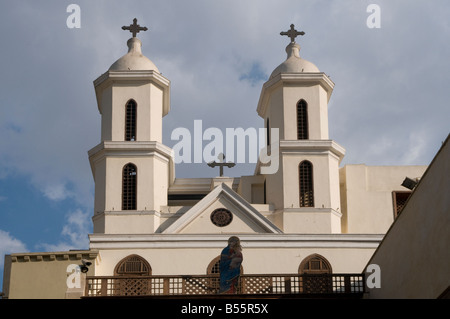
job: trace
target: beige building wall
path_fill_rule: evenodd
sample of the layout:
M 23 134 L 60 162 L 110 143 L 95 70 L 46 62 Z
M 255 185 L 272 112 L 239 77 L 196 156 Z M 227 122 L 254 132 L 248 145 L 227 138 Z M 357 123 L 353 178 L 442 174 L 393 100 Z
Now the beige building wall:
M 380 268 L 381 287 L 370 289 L 369 298 L 437 298 L 446 293 L 446 298 L 449 298 L 450 278 L 450 198 L 449 194 L 450 186 L 450 152 L 449 137 L 432 162 L 412 194 L 401 213 L 387 233 L 374 255 L 370 260 L 368 264 L 377 264 Z
M 354 248 L 335 247 L 313 248 L 284 248 L 280 247 L 266 248 L 243 247 L 244 260 L 242 265 L 245 274 L 297 274 L 301 262 L 307 257 L 313 254 L 319 254 L 330 262 L 333 273 L 362 273 L 367 262 L 375 250 L 375 246 L 370 247 Z M 226 243 L 222 247 L 203 247 L 184 249 L 180 248 L 150 249 L 113 249 L 100 251 L 95 276 L 113 276 L 116 265 L 124 258 L 135 253 L 148 261 L 152 269 L 152 275 L 207 275 L 207 267 L 215 258 L 219 256 Z
M 28 253 L 5 255 L 3 290 L 6 298 L 13 299 L 65 299 L 68 290 L 67 279 L 72 272 L 68 272 L 68 266 L 73 264 L 78 265 L 82 264 L 82 258 L 92 262 L 86 275 L 90 276 L 95 274 L 95 259 L 98 253 L 94 251 L 66 251 L 62 252 Z
M 393 191 L 410 191 L 401 185 L 405 177 L 414 178 L 420 178 L 428 166 L 367 166 L 363 164 L 356 164 L 354 165 L 347 165 L 340 169 L 340 187 L 342 211 L 343 216 L 342 221 L 342 233 L 361 233 L 384 234 L 388 229 L 394 220 Z
M 244 274 L 297 274 L 301 261 L 312 254 L 319 254 L 325 257 L 330 263 L 335 273 L 361 273 L 367 261 L 373 253 L 375 249 L 271 249 L 262 248 L 258 249 L 243 249 L 244 259 L 243 264 Z M 203 275 L 207 273 L 207 268 L 211 261 L 220 255 L 221 249 L 204 249 L 197 249 L 184 250 L 176 249 L 160 250 L 102 251 L 102 261 L 105 260 L 105 264 L 102 263 L 102 271 L 96 274 L 97 276 L 104 275 L 111 276 L 115 267 L 120 260 L 132 253 L 136 253 L 146 259 L 151 265 L 153 275 L 171 275 L 176 274 Z M 181 262 L 184 260 L 189 260 L 189 262 Z M 277 260 L 276 264 L 272 260 Z

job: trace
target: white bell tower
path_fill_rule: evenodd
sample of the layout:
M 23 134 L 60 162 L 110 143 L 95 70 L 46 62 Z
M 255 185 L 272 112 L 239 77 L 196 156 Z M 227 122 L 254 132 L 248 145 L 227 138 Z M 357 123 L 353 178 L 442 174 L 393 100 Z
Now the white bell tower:
M 156 65 L 141 53 L 142 42 L 136 37 L 136 32 L 148 30 L 139 26 L 134 18 L 134 23 L 128 27 L 121 28 L 133 32 L 133 37 L 127 41 L 128 53 L 112 64 L 109 70 L 96 79 L 94 83 L 98 106 L 101 117 L 101 142 L 89 151 L 89 158 L 95 183 L 94 224 L 94 233 L 116 234 L 153 233 L 159 225 L 159 207 L 167 205 L 167 190 L 173 178 L 174 163 L 172 149 L 162 144 L 162 118 L 170 111 L 170 81 L 161 75 Z
M 286 48 L 287 59 L 273 71 L 269 79 L 263 86 L 257 109 L 258 114 L 264 119 L 266 129 L 279 128 L 279 168 L 277 172 L 265 175 L 266 202 L 274 206 L 274 221 L 286 233 L 341 233 L 340 195 L 339 188 L 339 164 L 345 153 L 345 149 L 328 137 L 328 104 L 334 85 L 327 75 L 319 70 L 314 64 L 300 57 L 300 47 L 295 41 L 296 36 L 305 34 L 295 30 L 293 24 L 288 32 L 282 32 L 281 35 L 288 35 L 292 40 Z M 273 151 L 275 145 L 270 145 Z

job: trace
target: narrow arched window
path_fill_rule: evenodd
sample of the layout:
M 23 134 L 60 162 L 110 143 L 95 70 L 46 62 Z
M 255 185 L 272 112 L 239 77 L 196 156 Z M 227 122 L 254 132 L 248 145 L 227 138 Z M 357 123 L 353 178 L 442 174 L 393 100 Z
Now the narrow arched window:
M 266 180 L 264 180 L 264 187 L 263 185 L 264 191 L 264 204 L 267 204 L 267 189 Z
M 125 165 L 123 169 L 122 192 L 122 210 L 136 210 L 137 178 L 137 169 L 134 164 L 128 163 L 130 164 Z
M 125 141 L 135 141 L 136 139 L 136 119 L 137 105 L 135 101 L 133 100 L 129 100 L 126 105 L 125 124 Z
M 267 142 L 267 146 L 270 146 L 270 127 L 269 118 L 267 118 L 266 127 L 266 134 Z
M 299 166 L 299 183 L 300 203 L 300 207 L 314 207 L 314 201 L 313 178 L 313 167 L 310 161 L 302 161 Z
M 297 104 L 297 138 L 300 140 L 307 139 L 309 138 L 308 125 L 308 107 L 306 102 L 302 98 Z

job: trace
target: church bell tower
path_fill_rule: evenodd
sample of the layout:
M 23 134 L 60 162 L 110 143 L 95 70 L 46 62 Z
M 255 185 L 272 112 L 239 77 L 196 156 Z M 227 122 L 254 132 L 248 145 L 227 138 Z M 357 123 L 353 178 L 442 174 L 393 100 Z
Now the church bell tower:
M 170 81 L 161 75 L 154 63 L 141 53 L 142 42 L 136 36 L 138 32 L 148 30 L 144 27 L 140 27 L 135 18 L 133 24 L 121 28 L 131 32 L 133 37 L 128 40 L 128 52 L 114 63 L 108 70 L 94 81 L 98 109 L 101 115 L 101 142 L 89 151 L 89 159 L 95 183 L 94 224 L 94 233 L 116 234 L 153 233 L 159 225 L 159 207 L 167 205 L 167 191 L 173 177 L 173 151 L 162 143 L 162 118 L 170 111 Z
M 312 63 L 300 57 L 300 47 L 295 41 L 296 36 L 305 34 L 294 29 L 292 24 L 290 30 L 281 34 L 290 37 L 291 41 L 286 48 L 287 59 L 274 70 L 269 79 L 263 86 L 257 109 L 258 114 L 264 119 L 267 132 L 274 128 L 279 130 L 279 144 L 269 146 L 274 152 L 276 145 L 279 149 L 279 167 L 277 172 L 265 175 L 265 190 L 266 202 L 274 206 L 274 221 L 286 233 L 341 233 L 340 221 L 339 164 L 345 153 L 345 149 L 328 137 L 328 103 L 335 84 Z

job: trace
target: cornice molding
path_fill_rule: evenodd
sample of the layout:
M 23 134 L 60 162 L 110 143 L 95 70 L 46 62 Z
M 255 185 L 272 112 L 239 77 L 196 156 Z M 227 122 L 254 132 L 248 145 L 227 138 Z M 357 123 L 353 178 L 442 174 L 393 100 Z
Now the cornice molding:
M 12 262 L 38 262 L 47 261 L 74 260 L 88 259 L 91 260 L 96 258 L 98 254 L 98 250 L 75 250 L 71 251 L 45 252 L 13 253 L 9 255 Z
M 244 249 L 259 248 L 346 248 L 376 249 L 385 235 L 379 234 L 279 234 L 263 233 L 265 234 L 162 234 L 140 235 L 116 235 L 94 234 L 89 235 L 91 249 L 121 249 L 154 248 L 222 248 L 230 236 L 234 235 L 239 237 Z
M 318 152 L 328 151 L 335 155 L 341 161 L 345 155 L 345 148 L 340 145 L 333 140 L 280 140 L 279 148 L 281 152 L 297 152 L 301 153 L 308 152 Z
M 268 104 L 270 93 L 274 90 L 282 86 L 293 85 L 293 84 L 301 86 L 320 85 L 326 90 L 327 94 L 327 100 L 329 101 L 335 84 L 330 79 L 325 73 L 322 72 L 318 73 L 282 73 L 277 75 L 264 83 L 262 88 L 259 101 L 257 107 L 257 113 L 263 118 Z
M 134 82 L 138 81 L 146 83 L 152 83 L 159 87 L 163 92 L 163 116 L 167 115 L 170 110 L 170 81 L 159 73 L 155 71 L 151 70 L 146 71 L 138 70 L 134 70 L 132 71 L 108 71 L 104 73 L 100 76 L 93 82 L 95 90 L 97 102 L 100 113 L 101 113 L 102 95 L 103 90 L 108 87 L 117 83 L 134 81 Z
M 152 81 L 157 83 L 164 87 L 170 86 L 170 81 L 159 73 L 153 70 L 134 70 L 132 71 L 108 71 L 99 76 L 93 83 L 96 88 L 102 86 L 106 86 L 112 81 Z
M 147 157 L 155 156 L 164 161 L 173 162 L 174 155 L 172 149 L 165 145 L 155 141 L 103 141 L 88 151 L 88 154 L 92 172 L 95 177 L 95 167 L 94 163 L 106 157 L 128 157 L 132 156 L 134 157 L 138 156 Z

